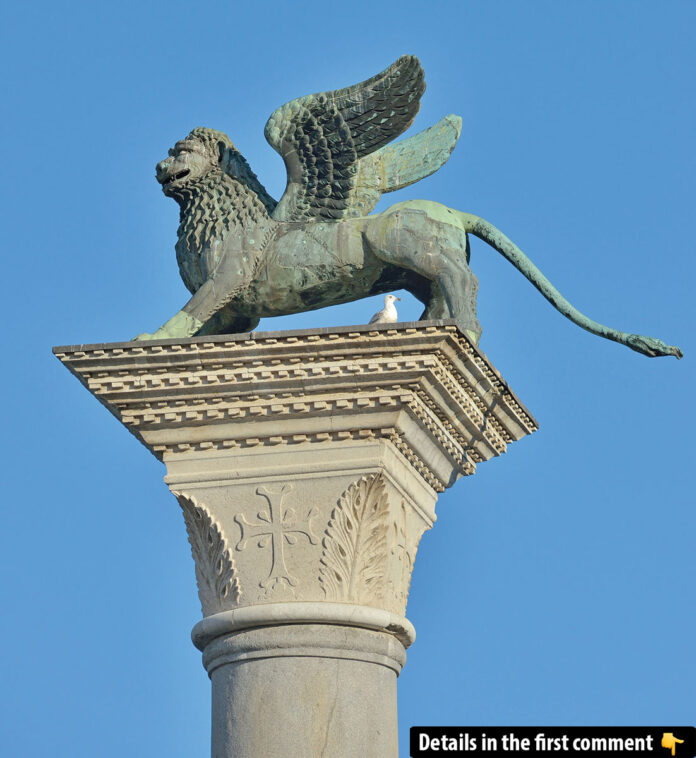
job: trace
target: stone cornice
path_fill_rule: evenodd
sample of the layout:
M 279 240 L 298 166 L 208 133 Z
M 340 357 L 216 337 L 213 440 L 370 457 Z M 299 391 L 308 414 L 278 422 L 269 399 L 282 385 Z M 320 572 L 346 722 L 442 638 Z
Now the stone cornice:
M 505 452 L 508 444 L 534 431 L 538 426 L 485 356 L 452 321 L 439 321 L 191 338 L 179 341 L 169 340 L 55 347 L 55 354 L 105 406 L 160 459 L 193 450 L 241 450 L 261 446 L 334 443 L 350 439 L 385 439 L 392 443 L 435 491 L 441 491 L 461 475 L 473 474 L 476 464 Z

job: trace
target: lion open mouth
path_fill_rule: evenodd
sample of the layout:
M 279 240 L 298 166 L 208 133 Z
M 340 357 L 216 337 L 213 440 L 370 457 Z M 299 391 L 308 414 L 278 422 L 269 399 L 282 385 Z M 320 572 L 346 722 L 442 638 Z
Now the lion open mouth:
M 178 172 L 172 176 L 165 179 L 161 182 L 163 187 L 165 187 L 184 178 L 190 174 L 190 169 L 185 169 L 185 170 Z

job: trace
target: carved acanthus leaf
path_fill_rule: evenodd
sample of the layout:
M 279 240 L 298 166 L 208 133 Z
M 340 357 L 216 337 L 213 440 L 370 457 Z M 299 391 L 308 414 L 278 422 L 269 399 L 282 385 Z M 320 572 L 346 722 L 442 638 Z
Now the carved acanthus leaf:
M 414 561 L 420 539 L 424 531 L 420 530 L 412 541 L 409 537 L 408 518 L 405 504 L 402 500 L 401 506 L 392 523 L 390 532 L 391 542 L 391 553 L 398 567 L 396 575 L 396 583 L 392 577 L 389 584 L 395 603 L 395 610 L 400 613 L 405 613 L 409 593 Z
M 328 599 L 341 601 L 362 602 L 378 602 L 383 598 L 387 558 L 387 523 L 389 507 L 386 489 L 380 473 L 355 481 L 342 495 L 333 511 L 323 539 L 323 550 L 321 560 L 320 581 Z
M 206 508 L 196 502 L 193 498 L 181 493 L 174 493 L 181 505 L 194 560 L 198 589 L 203 615 L 207 616 L 237 606 L 241 597 L 241 591 L 232 554 L 220 526 Z

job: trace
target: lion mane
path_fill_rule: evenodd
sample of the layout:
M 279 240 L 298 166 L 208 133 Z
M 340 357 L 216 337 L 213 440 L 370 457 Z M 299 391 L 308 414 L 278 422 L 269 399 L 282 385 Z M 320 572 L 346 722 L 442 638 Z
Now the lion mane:
M 214 241 L 222 241 L 231 233 L 269 221 L 270 216 L 276 204 L 227 135 L 222 132 L 203 127 L 196 127 L 182 142 L 198 142 L 203 148 L 209 160 L 209 168 L 205 174 L 195 181 L 172 191 L 171 196 L 179 205 L 180 212 L 176 248 L 177 259 L 185 285 L 191 292 L 195 292 L 206 280 L 206 267 L 201 257 L 201 251 L 208 250 Z

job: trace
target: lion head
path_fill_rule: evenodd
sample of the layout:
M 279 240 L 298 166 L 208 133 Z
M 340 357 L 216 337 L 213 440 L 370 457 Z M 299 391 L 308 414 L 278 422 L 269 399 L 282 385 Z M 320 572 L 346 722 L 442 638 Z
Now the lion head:
M 236 150 L 231 141 L 224 133 L 198 126 L 185 138 L 177 142 L 168 153 L 168 157 L 156 165 L 156 177 L 165 195 L 175 198 L 197 183 L 212 170 L 218 168 L 229 150 Z

